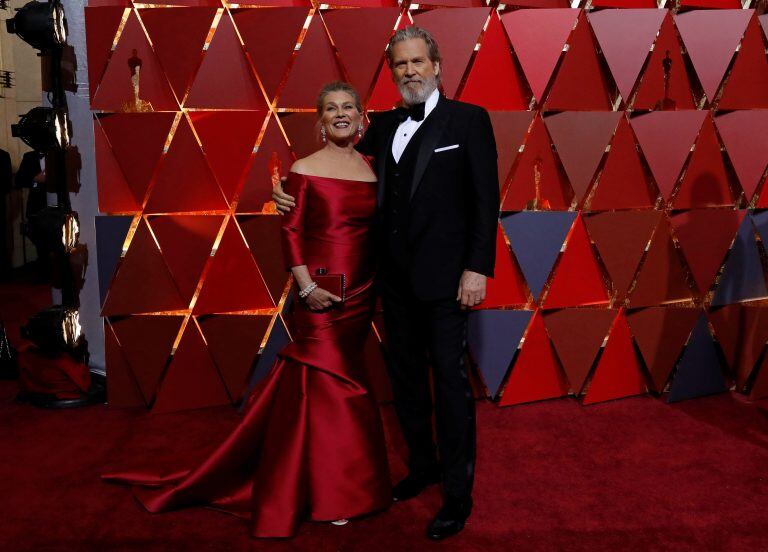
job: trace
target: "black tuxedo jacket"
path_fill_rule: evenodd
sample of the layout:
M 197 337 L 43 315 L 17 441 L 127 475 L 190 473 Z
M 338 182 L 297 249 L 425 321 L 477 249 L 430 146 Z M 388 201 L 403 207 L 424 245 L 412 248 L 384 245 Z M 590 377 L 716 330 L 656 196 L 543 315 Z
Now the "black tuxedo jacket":
M 416 296 L 424 300 L 441 299 L 455 296 L 462 272 L 466 269 L 489 276 L 493 275 L 497 226 L 500 199 L 497 169 L 497 152 L 492 126 L 487 111 L 479 106 L 448 99 L 441 95 L 437 104 L 425 121 L 411 183 L 408 228 L 410 284 Z M 378 181 L 378 201 L 381 214 L 386 194 L 386 162 L 391 150 L 394 133 L 401 121 L 397 110 L 372 115 L 370 127 L 356 147 L 362 154 L 374 157 Z

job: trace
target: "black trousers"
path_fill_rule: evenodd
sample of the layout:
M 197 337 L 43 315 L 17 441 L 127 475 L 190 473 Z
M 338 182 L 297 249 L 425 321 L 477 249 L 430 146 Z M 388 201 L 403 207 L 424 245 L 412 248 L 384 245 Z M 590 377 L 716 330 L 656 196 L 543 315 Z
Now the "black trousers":
M 432 428 L 433 403 L 428 369 L 432 367 L 437 443 L 445 494 L 461 498 L 469 497 L 472 489 L 475 463 L 475 407 L 465 364 L 467 313 L 461 309 L 455 297 L 434 301 L 420 301 L 414 297 L 408 284 L 389 276 L 380 280 L 384 314 L 389 369 L 396 411 L 410 452 L 409 467 L 411 471 L 419 471 L 431 466 L 437 460 Z

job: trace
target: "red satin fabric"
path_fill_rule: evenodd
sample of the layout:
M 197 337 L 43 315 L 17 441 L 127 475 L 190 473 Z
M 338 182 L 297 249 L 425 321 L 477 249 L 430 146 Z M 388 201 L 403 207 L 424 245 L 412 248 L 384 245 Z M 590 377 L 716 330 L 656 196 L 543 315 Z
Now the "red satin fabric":
M 193 505 L 206 505 L 251 519 L 251 535 L 258 537 L 285 537 L 293 535 L 301 518 L 324 521 L 353 517 L 385 508 L 392 500 L 383 430 L 378 409 L 364 379 L 363 348 L 370 326 L 374 302 L 372 229 L 376 207 L 376 183 L 290 174 L 284 189 L 297 198 L 297 207 L 283 220 L 283 250 L 288 266 L 307 264 L 312 274 L 320 265 L 332 273 L 345 273 L 348 281 L 347 300 L 341 307 L 315 314 L 298 303 L 293 316 L 293 341 L 282 350 L 271 372 L 251 393 L 244 417 L 228 438 L 194 469 L 141 470 L 103 475 L 106 480 L 134 485 L 134 493 L 149 511 L 158 512 Z

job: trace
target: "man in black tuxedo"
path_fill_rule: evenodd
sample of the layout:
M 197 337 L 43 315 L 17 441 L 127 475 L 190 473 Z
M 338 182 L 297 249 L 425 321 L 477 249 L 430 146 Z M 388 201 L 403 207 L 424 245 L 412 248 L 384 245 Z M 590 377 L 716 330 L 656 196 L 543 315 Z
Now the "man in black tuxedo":
M 393 498 L 399 502 L 416 496 L 429 485 L 442 480 L 445 498 L 443 506 L 428 528 L 428 537 L 438 540 L 461 531 L 472 509 L 471 495 L 475 463 L 475 420 L 474 403 L 464 363 L 468 309 L 485 299 L 486 278 L 493 275 L 499 202 L 496 146 L 489 115 L 482 107 L 448 99 L 439 93 L 440 57 L 436 42 L 426 30 L 411 26 L 392 35 L 387 53 L 390 70 L 406 106 L 374 116 L 357 150 L 372 157 L 379 181 L 380 261 L 377 276 L 383 302 L 389 369 L 397 413 L 410 451 L 408 476 L 393 487 Z M 433 437 L 429 364 L 434 385 L 438 458 Z M 273 195 L 280 209 L 290 206 L 292 199 L 277 188 Z

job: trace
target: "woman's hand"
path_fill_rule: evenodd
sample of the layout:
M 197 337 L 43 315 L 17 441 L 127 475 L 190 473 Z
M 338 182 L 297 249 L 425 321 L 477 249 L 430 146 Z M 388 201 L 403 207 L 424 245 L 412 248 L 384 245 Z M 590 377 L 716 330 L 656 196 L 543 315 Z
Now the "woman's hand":
M 334 303 L 341 302 L 341 298 L 333 294 L 322 288 L 317 287 L 306 297 L 305 301 L 310 310 L 317 311 L 323 310 L 333 305 Z

